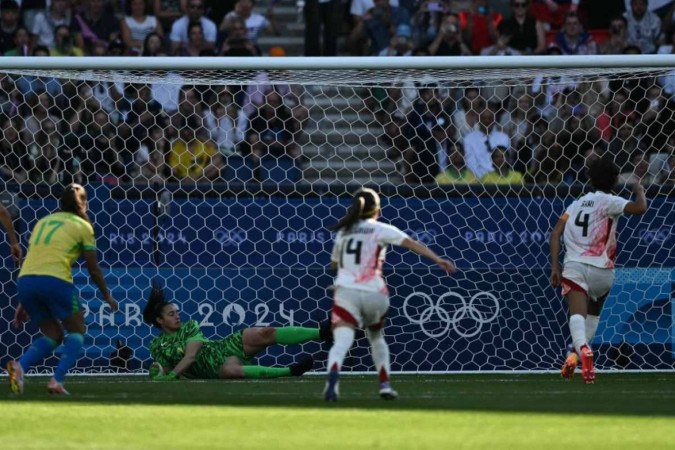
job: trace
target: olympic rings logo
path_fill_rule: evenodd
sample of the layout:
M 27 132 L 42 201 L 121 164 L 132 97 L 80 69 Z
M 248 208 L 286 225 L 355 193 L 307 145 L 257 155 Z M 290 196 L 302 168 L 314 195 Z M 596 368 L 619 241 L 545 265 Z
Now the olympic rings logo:
M 482 291 L 475 294 L 467 301 L 463 296 L 455 292 L 449 291 L 441 295 L 434 303 L 430 295 L 422 292 L 413 292 L 405 298 L 403 305 L 403 313 L 411 323 L 419 325 L 423 333 L 432 338 L 437 338 L 448 333 L 451 326 L 459 336 L 466 338 L 474 337 L 481 332 L 484 326 L 496 319 L 500 311 L 500 306 L 497 297 L 489 292 Z M 411 308 L 410 301 L 416 297 L 423 300 L 424 305 L 414 310 L 413 315 L 409 312 Z M 443 324 L 439 331 L 429 330 L 429 323 L 439 323 Z M 467 328 L 460 327 L 458 323 L 468 320 L 473 321 L 474 325 Z M 453 311 L 447 307 L 454 303 L 454 299 L 459 305 Z M 480 305 L 484 311 L 489 308 L 490 312 L 481 311 Z

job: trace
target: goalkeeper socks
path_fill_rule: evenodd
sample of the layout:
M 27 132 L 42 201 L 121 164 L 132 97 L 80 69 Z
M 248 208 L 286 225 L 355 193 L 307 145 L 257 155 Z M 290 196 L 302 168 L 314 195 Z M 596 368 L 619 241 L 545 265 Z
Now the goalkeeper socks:
M 69 333 L 64 340 L 63 345 L 63 353 L 54 373 L 54 377 L 57 382 L 63 383 L 65 376 L 70 368 L 72 368 L 75 364 L 82 351 L 84 339 L 83 335 L 79 333 Z
M 597 330 L 599 323 L 599 316 L 592 315 L 588 314 L 586 318 L 585 323 L 585 334 L 587 343 L 590 343 L 594 336 Z
M 243 366 L 244 378 L 250 379 L 267 378 L 274 378 L 290 376 L 292 371 L 288 367 L 282 368 L 277 368 L 261 366 L 254 366 L 250 365 L 248 366 Z
M 58 345 L 57 341 L 56 341 L 51 338 L 46 336 L 42 336 L 33 342 L 31 346 L 25 354 L 20 358 L 19 363 L 25 372 L 32 366 L 43 360 L 53 352 Z
M 313 340 L 318 340 L 320 332 L 318 328 L 294 327 L 288 327 L 276 328 L 276 343 L 283 345 L 298 344 Z
M 373 331 L 367 330 L 367 336 L 371 345 L 372 357 L 378 373 L 378 377 L 381 384 L 389 382 L 390 364 L 390 353 L 382 330 Z
M 579 314 L 575 314 L 570 317 L 569 322 L 569 326 L 573 344 L 579 355 L 581 355 L 581 347 L 587 344 L 586 335 L 586 331 L 585 318 Z
M 327 366 L 329 372 L 334 371 L 339 372 L 347 353 L 351 347 L 355 336 L 355 330 L 352 328 L 344 326 L 340 326 L 333 330 L 334 342 L 329 352 L 328 362 Z

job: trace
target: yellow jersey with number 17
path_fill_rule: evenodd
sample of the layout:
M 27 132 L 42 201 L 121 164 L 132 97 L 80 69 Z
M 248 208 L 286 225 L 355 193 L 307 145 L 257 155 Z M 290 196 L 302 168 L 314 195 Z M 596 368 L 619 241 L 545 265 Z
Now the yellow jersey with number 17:
M 94 233 L 92 225 L 87 221 L 76 215 L 68 212 L 58 212 L 49 215 L 39 220 L 32 231 L 26 257 L 19 273 L 19 277 L 26 275 L 46 275 L 55 277 L 72 283 L 72 265 L 79 257 L 83 251 L 96 250 Z

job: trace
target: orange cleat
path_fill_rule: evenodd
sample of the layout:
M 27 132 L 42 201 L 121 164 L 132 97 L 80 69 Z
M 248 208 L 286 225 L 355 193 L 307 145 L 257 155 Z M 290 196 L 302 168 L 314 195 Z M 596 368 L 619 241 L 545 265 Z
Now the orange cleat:
M 583 379 L 586 384 L 593 384 L 595 379 L 595 372 L 593 362 L 593 353 L 588 346 L 585 345 L 580 349 L 581 351 L 582 375 Z
M 50 394 L 57 395 L 70 395 L 68 391 L 64 388 L 62 383 L 57 382 L 54 378 L 51 378 L 47 386 L 47 389 Z
M 10 388 L 11 392 L 17 395 L 23 394 L 24 390 L 24 374 L 23 369 L 20 364 L 16 361 L 10 361 L 7 365 L 7 370 L 9 377 L 10 384 Z
M 573 353 L 569 353 L 561 369 L 561 376 L 566 379 L 571 379 L 574 377 L 575 373 L 579 360 L 578 356 L 577 356 L 576 352 L 571 352 Z

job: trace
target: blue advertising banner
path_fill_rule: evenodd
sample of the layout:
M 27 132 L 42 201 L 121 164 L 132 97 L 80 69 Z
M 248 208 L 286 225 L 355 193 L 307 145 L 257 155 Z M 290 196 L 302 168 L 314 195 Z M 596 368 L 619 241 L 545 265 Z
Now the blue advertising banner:
M 183 319 L 198 319 L 207 337 L 220 338 L 247 326 L 315 325 L 329 317 L 332 275 L 328 273 L 332 236 L 326 228 L 344 214 L 351 200 L 336 197 L 241 199 L 174 199 L 162 215 L 157 216 L 156 201 L 143 199 L 114 200 L 104 186 L 96 189 L 90 205 L 98 238 L 97 243 L 107 279 L 122 307 L 114 316 L 103 305 L 85 273 L 77 268 L 75 282 L 87 307 L 88 336 L 86 354 L 79 367 L 108 367 L 118 342 L 133 350 L 131 369 L 147 365 L 149 339 L 158 332 L 141 322 L 141 314 L 152 278 L 160 277 L 182 311 Z M 571 199 L 525 198 L 473 198 L 423 199 L 396 197 L 384 200 L 382 218 L 456 261 L 460 272 L 450 278 L 413 254 L 393 249 L 387 256 L 386 274 L 391 290 L 391 306 L 386 334 L 391 346 L 393 370 L 416 371 L 477 370 L 558 370 L 568 339 L 567 310 L 559 293 L 549 287 L 549 238 L 551 229 Z M 647 215 L 620 219 L 617 280 L 607 302 L 593 346 L 599 350 L 599 367 L 673 368 L 675 317 L 672 308 L 675 259 L 675 211 L 673 199 L 659 198 L 652 201 Z M 1 308 L 0 340 L 10 357 L 20 354 L 36 328 L 31 324 L 25 332 L 10 331 L 11 308 Z M 273 347 L 259 359 L 261 364 L 289 364 L 299 352 L 319 353 L 324 350 L 318 342 L 290 348 Z M 24 240 L 37 219 L 56 209 L 56 201 L 28 200 L 22 209 L 21 220 Z M 361 337 L 346 364 L 354 370 L 370 370 L 367 342 Z M 12 274 L 4 270 L 1 278 L 5 295 L 14 298 Z M 160 266 L 155 267 L 155 235 L 160 240 Z

